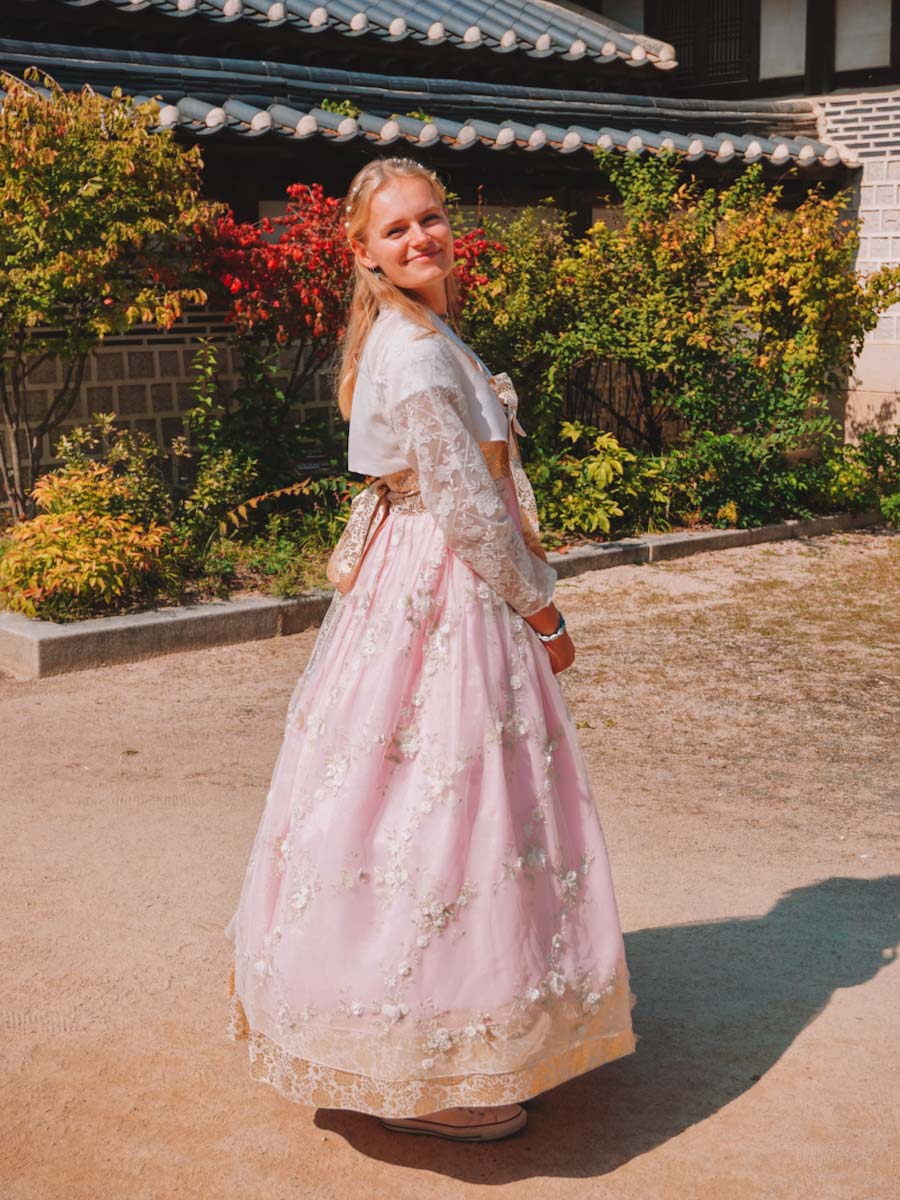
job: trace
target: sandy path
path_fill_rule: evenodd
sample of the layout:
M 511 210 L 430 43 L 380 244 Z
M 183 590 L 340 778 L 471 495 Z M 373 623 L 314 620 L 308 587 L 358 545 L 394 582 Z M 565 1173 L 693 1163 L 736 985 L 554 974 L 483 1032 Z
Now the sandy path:
M 523 1136 L 478 1148 L 388 1134 L 370 1117 L 300 1108 L 248 1078 L 245 1046 L 224 1040 L 227 945 L 220 932 L 234 907 L 280 738 L 287 701 L 315 634 L 188 654 L 31 683 L 0 678 L 0 826 L 3 1070 L 0 1076 L 0 1192 L 6 1200 L 167 1200 L 172 1197 L 286 1200 L 293 1198 L 551 1197 L 878 1200 L 896 1195 L 898 936 L 898 695 L 900 537 L 881 530 L 729 550 L 671 563 L 608 570 L 561 583 L 559 594 L 581 654 L 563 684 L 588 755 L 613 862 L 635 991 L 638 1052 L 536 1100 Z

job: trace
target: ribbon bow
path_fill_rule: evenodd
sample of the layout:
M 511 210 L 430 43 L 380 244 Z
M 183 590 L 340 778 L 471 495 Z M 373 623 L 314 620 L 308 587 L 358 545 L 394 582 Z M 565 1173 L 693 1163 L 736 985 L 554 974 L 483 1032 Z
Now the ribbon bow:
M 518 406 L 519 400 L 514 386 L 508 374 L 504 372 L 489 377 L 491 385 L 508 415 L 511 424 L 517 435 L 527 436 L 517 417 Z

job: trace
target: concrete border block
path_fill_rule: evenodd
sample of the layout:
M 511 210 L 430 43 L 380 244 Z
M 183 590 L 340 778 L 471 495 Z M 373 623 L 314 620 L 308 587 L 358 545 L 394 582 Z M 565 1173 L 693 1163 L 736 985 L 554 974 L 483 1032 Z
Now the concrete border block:
M 280 634 L 287 636 L 299 633 L 321 622 L 334 596 L 334 592 L 329 589 L 318 589 L 303 597 L 281 601 L 282 609 Z
M 35 630 L 46 622 L 36 622 L 18 613 L 0 612 L 0 668 L 19 678 L 31 679 L 40 677 L 40 664 L 39 643 Z
M 880 510 L 870 510 L 858 514 L 845 513 L 794 520 L 784 522 L 795 529 L 793 536 L 798 537 L 818 536 L 823 534 L 850 530 L 874 524 L 883 524 L 883 519 Z
M 779 523 L 752 528 L 745 531 L 749 536 L 746 544 L 751 545 L 774 541 L 787 540 L 794 536 L 792 531 L 786 522 Z
M 648 544 L 648 561 L 652 562 L 663 561 L 687 556 L 700 552 L 724 549 L 749 544 L 749 531 L 740 529 L 724 529 L 720 530 L 699 531 L 686 534 L 681 533 L 652 535 L 645 537 Z
M 552 552 L 548 555 L 549 562 L 556 569 L 558 579 L 573 577 L 589 571 L 647 561 L 647 549 L 643 542 L 637 539 L 624 539 L 621 541 L 599 544 L 595 546 L 578 546 L 564 553 Z
M 214 601 L 194 606 L 174 606 L 133 614 L 94 618 L 65 624 L 30 619 L 18 613 L 0 613 L 0 667 L 20 678 L 33 679 L 190 650 L 268 638 L 301 631 L 321 621 L 333 593 L 319 591 L 296 599 L 261 597 Z
M 19 678 L 28 680 L 167 654 L 298 633 L 320 623 L 335 594 L 328 588 L 294 599 L 258 597 L 156 609 L 136 614 L 95 618 L 66 624 L 31 619 L 20 614 L 0 612 L 0 668 Z M 708 551 L 848 530 L 882 523 L 881 513 L 876 510 L 857 514 L 845 514 L 788 521 L 746 530 L 717 530 L 650 535 L 575 548 L 563 554 L 554 551 L 547 556 L 561 579 L 621 565 L 659 562 Z

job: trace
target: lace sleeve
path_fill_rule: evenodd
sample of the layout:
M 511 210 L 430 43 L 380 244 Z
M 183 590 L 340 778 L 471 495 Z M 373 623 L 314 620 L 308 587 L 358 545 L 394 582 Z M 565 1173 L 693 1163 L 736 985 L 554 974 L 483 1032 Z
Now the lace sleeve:
M 397 355 L 384 372 L 385 402 L 388 418 L 411 468 L 417 472 L 423 503 L 443 533 L 449 547 L 518 612 L 525 617 L 548 605 L 553 594 L 557 572 L 529 550 L 508 512 L 504 499 L 489 471 L 477 441 L 467 425 L 465 397 L 455 382 L 459 364 L 438 344 Z
M 510 457 L 510 466 L 519 505 L 524 541 L 531 551 L 546 562 L 547 554 L 541 540 L 539 519 L 536 498 L 530 481 L 523 466 L 517 443 L 514 442 L 513 452 Z

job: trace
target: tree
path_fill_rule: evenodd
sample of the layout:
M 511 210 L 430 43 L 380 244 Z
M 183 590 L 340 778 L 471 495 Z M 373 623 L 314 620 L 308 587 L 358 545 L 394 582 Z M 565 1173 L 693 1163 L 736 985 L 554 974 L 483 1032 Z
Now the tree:
M 781 185 L 767 186 L 758 165 L 752 166 L 721 192 L 683 179 L 678 155 L 668 152 L 646 159 L 602 153 L 597 160 L 622 195 L 622 228 L 595 225 L 560 264 L 559 277 L 577 319 L 555 344 L 555 380 L 561 391 L 570 372 L 585 363 L 613 362 L 631 374 L 639 400 L 636 423 L 627 429 L 635 441 L 659 452 L 665 443 L 664 425 L 670 420 L 720 436 L 753 436 L 794 449 L 816 447 L 833 424 L 827 404 L 841 393 L 854 360 L 882 310 L 900 296 L 900 269 L 885 267 L 864 280 L 854 271 L 859 225 L 845 216 L 847 190 L 828 198 L 817 184 L 792 211 L 781 207 Z M 614 410 L 614 397 L 606 407 L 624 423 L 630 414 Z
M 232 327 L 248 372 L 252 372 L 252 362 L 271 358 L 280 348 L 289 346 L 291 362 L 283 392 L 287 403 L 294 401 L 315 373 L 328 363 L 335 351 L 346 321 L 352 254 L 341 223 L 341 201 L 325 195 L 322 185 L 297 183 L 287 187 L 288 202 L 285 215 L 253 223 L 236 221 L 230 210 L 211 226 L 197 228 L 197 246 L 201 268 L 208 277 L 211 297 L 226 310 L 226 320 Z M 250 373 L 245 381 L 249 385 L 255 377 Z
M 272 491 L 294 477 L 300 463 L 330 438 L 327 430 L 307 421 L 298 423 L 295 407 L 315 375 L 329 365 L 346 323 L 352 254 L 343 229 L 341 201 L 325 195 L 322 185 L 297 183 L 288 187 L 286 214 L 254 223 L 237 221 L 229 210 L 211 226 L 198 228 L 195 245 L 198 266 L 215 307 L 224 309 L 226 322 L 231 326 L 242 373 L 241 385 L 216 400 L 219 448 L 256 459 L 259 487 Z
M 558 423 L 557 403 L 547 408 L 545 378 L 554 357 L 555 336 L 569 327 L 570 316 L 557 281 L 558 262 L 567 254 L 570 232 L 570 215 L 555 211 L 549 198 L 544 206 L 525 208 L 509 222 L 494 216 L 486 218 L 482 226 L 456 236 L 457 271 L 463 304 L 461 324 L 465 337 L 494 370 L 506 370 L 515 375 L 530 440 L 522 445 L 526 457 L 537 440 L 550 438 Z
M 782 206 L 782 187 L 766 185 L 760 166 L 752 166 L 722 191 L 687 178 L 681 156 L 666 152 L 647 157 L 597 152 L 599 166 L 621 195 L 620 220 L 597 224 L 577 238 L 564 215 L 545 216 L 529 208 L 505 225 L 493 218 L 457 240 L 465 333 L 488 363 L 515 365 L 530 433 L 550 446 L 564 416 L 607 426 L 630 444 L 658 454 L 684 436 L 707 431 L 716 438 L 751 438 L 766 452 L 814 455 L 835 426 L 828 407 L 840 398 L 853 362 L 882 311 L 900 298 L 900 268 L 884 267 L 863 280 L 855 270 L 859 224 L 845 215 L 849 192 L 829 196 L 816 184 L 792 211 Z
M 34 504 L 28 490 L 36 480 L 45 437 L 54 433 L 71 411 L 78 396 L 88 354 L 108 335 L 121 333 L 141 322 L 169 328 L 189 303 L 206 303 L 206 294 L 185 272 L 187 242 L 195 227 L 211 220 L 218 208 L 199 200 L 201 162 L 199 150 L 178 147 L 170 131 L 155 131 L 156 102 L 137 105 L 116 88 L 109 99 L 85 88 L 70 93 L 32 67 L 21 80 L 2 72 L 0 82 L 5 94 L 0 112 L 0 400 L 3 428 L 0 438 L 0 478 L 15 521 L 34 515 Z M 29 379 L 41 364 L 55 357 L 63 362 L 63 380 L 40 413 L 28 400 Z

